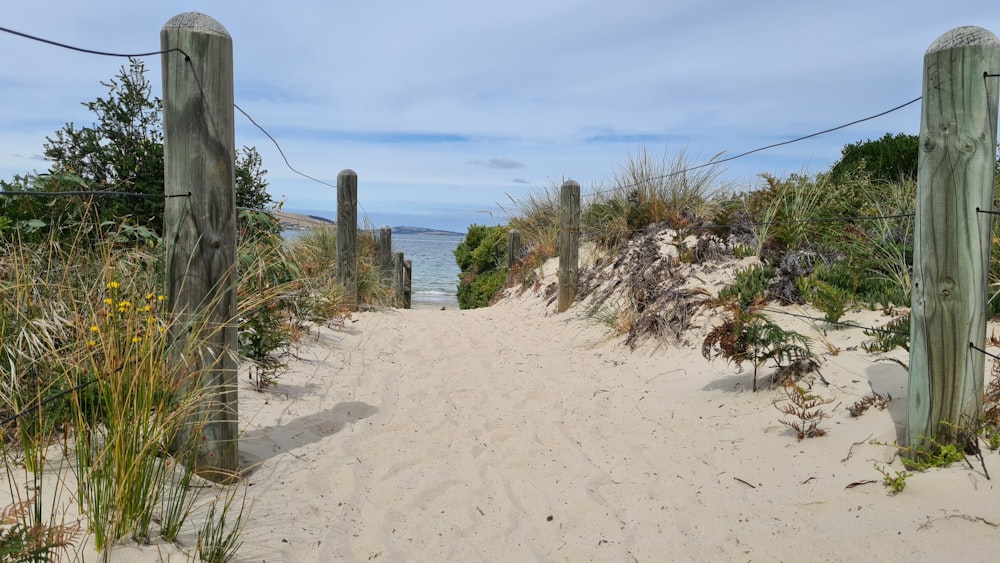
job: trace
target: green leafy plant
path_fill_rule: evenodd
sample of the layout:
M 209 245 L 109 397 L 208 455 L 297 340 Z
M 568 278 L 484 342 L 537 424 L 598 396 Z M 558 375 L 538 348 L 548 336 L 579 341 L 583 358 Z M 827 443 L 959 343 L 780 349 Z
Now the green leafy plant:
M 906 480 L 913 475 L 905 471 L 896 471 L 893 475 L 885 468 L 875 464 L 875 469 L 883 475 L 883 484 L 890 489 L 890 494 L 897 494 L 903 491 L 906 486 Z
M 850 310 L 854 297 L 854 293 L 817 278 L 812 277 L 798 280 L 797 287 L 809 303 L 824 313 L 824 321 L 836 326 L 844 315 Z
M 934 468 L 945 467 L 953 463 L 966 459 L 966 454 L 958 444 L 944 444 L 932 439 L 921 436 L 919 446 L 902 446 L 898 444 L 887 444 L 879 442 L 871 442 L 879 445 L 883 445 L 895 448 L 902 454 L 904 465 L 909 469 L 924 471 Z M 962 429 L 959 434 L 971 436 L 973 440 L 978 433 Z M 975 446 L 974 442 L 970 442 L 969 446 Z M 944 422 L 945 426 L 951 423 Z
M 909 351 L 910 325 L 910 319 L 908 313 L 891 320 L 880 329 L 865 328 L 862 333 L 873 339 L 861 343 L 862 349 L 868 353 L 887 353 L 897 348 Z M 885 359 L 898 364 L 908 370 L 908 365 L 904 362 L 895 358 L 886 357 Z
M 815 360 L 809 345 L 809 339 L 795 331 L 787 331 L 775 324 L 760 312 L 760 302 L 748 307 L 743 307 L 732 301 L 727 307 L 728 318 L 709 332 L 702 345 L 702 354 L 707 360 L 719 355 L 738 367 L 744 362 L 749 362 L 753 367 L 753 391 L 757 390 L 758 369 L 769 361 L 774 361 L 778 367 L 797 360 Z
M 506 247 L 509 228 L 502 226 L 491 227 L 473 224 L 469 228 L 465 238 L 456 248 L 454 252 L 460 270 L 457 297 L 461 309 L 486 307 L 495 294 L 502 288 L 506 278 Z
M 719 300 L 723 302 L 734 300 L 743 306 L 749 306 L 754 303 L 765 299 L 766 297 L 768 283 L 776 274 L 774 267 L 763 264 L 754 264 L 744 269 L 735 271 L 734 275 L 735 279 L 733 283 L 729 284 L 719 291 Z

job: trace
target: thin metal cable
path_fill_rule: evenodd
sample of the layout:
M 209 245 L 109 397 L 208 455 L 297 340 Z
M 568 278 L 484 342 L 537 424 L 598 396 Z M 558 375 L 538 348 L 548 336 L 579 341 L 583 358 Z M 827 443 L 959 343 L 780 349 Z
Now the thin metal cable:
M 805 140 L 852 126 L 867 121 L 878 118 L 899 110 L 919 101 L 923 97 L 918 97 L 897 106 L 874 115 L 855 120 L 848 123 L 793 139 L 757 148 L 729 157 L 719 160 L 711 160 L 703 164 L 690 167 L 663 175 L 651 177 L 643 181 L 648 181 L 668 178 L 691 171 L 728 162 L 759 152 Z M 637 187 L 640 183 L 633 183 L 609 189 L 588 193 L 587 197 Z
M 53 197 L 70 196 L 119 196 L 140 199 L 162 199 L 178 197 L 189 197 L 191 193 L 170 195 L 162 194 L 153 194 L 126 192 L 108 191 L 101 191 L 97 190 L 93 191 L 86 190 L 68 191 L 54 191 L 50 192 L 40 191 L 6 191 L 0 190 L 0 197 L 9 196 Z
M 859 328 L 866 331 L 910 336 L 908 332 L 872 327 L 864 327 L 857 324 L 833 321 L 829 321 L 825 319 L 812 317 L 804 315 L 768 308 L 761 308 L 760 311 L 775 313 L 804 319 L 819 322 L 825 322 L 830 324 L 854 328 Z
M 109 52 L 83 48 L 43 38 L 4 27 L 0 27 L 0 32 L 4 32 L 10 34 L 46 44 L 66 49 L 89 54 L 104 56 L 128 58 L 137 58 L 162 54 L 172 52 L 181 52 L 187 59 L 191 58 L 184 51 L 179 48 L 174 48 L 166 50 L 130 54 Z
M 275 138 L 259 124 L 245 111 L 234 103 L 234 107 L 241 113 L 269 139 L 274 145 L 283 159 L 287 167 L 293 172 L 308 179 L 329 187 L 335 188 L 338 187 L 308 175 L 294 168 L 290 163 L 281 147 Z
M 969 347 L 984 354 L 985 355 L 995 360 L 1000 360 L 1000 356 L 995 355 L 977 346 L 972 343 L 969 343 Z

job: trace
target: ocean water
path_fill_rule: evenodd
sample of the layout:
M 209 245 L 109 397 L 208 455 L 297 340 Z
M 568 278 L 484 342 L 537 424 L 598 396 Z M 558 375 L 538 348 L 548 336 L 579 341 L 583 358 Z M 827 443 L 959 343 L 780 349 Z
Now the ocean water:
M 464 239 L 464 235 L 427 235 L 421 234 L 407 235 L 392 233 L 392 243 L 395 252 L 403 252 L 405 258 L 412 261 L 412 276 L 411 285 L 413 302 L 453 307 L 458 307 L 456 295 L 459 271 L 453 253 L 458 244 Z
M 412 261 L 412 276 L 411 285 L 413 302 L 418 303 L 453 308 L 457 308 L 457 287 L 459 271 L 453 253 L 458 244 L 464 239 L 464 235 L 428 235 L 420 234 L 408 235 L 393 233 L 392 238 L 393 252 L 404 252 L 404 258 Z M 286 240 L 294 240 L 302 231 L 286 230 L 282 233 Z

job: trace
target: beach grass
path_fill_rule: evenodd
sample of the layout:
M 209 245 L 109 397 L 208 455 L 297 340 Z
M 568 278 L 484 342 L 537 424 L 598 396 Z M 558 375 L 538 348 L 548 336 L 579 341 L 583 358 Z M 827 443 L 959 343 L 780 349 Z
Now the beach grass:
M 202 479 L 191 462 L 197 444 L 179 442 L 177 437 L 200 435 L 187 429 L 198 425 L 199 407 L 220 391 L 200 384 L 201 378 L 170 358 L 198 355 L 201 344 L 192 338 L 183 350 L 171 350 L 168 305 L 164 287 L 163 247 L 155 242 L 137 244 L 128 227 L 97 223 L 84 204 L 78 222 L 50 225 L 46 234 L 25 241 L 17 229 L 4 230 L 0 245 L 0 417 L 4 422 L 2 455 L 10 496 L 0 527 L 0 552 L 44 559 L 77 552 L 86 539 L 107 561 L 120 542 L 179 541 L 187 530 L 198 535 L 197 555 L 205 560 L 228 561 L 240 546 L 239 534 L 251 504 L 237 474 L 225 479 L 236 484 L 225 488 Z M 302 331 L 303 322 L 327 320 L 344 309 L 334 270 L 327 270 L 328 234 L 322 231 L 288 248 L 272 230 L 251 227 L 240 235 L 238 300 L 239 350 L 243 362 L 272 366 Z M 377 276 L 371 240 L 363 239 L 363 297 L 382 305 L 390 294 Z M 212 329 L 201 326 L 194 333 L 210 334 Z M 192 519 L 202 522 L 192 529 Z

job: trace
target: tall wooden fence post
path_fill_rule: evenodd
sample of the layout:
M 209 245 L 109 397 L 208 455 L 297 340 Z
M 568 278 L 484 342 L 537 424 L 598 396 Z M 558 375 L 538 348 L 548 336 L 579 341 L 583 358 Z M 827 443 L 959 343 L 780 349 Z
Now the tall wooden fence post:
M 563 312 L 571 306 L 576 297 L 577 292 L 579 268 L 578 260 L 579 252 L 580 196 L 580 185 L 571 179 L 563 183 L 561 187 L 561 199 L 559 239 L 559 262 L 558 281 L 559 287 L 557 312 Z
M 511 229 L 508 234 L 507 255 L 507 272 L 505 285 L 512 283 L 514 277 L 516 266 L 520 264 L 521 241 L 520 232 L 516 229 Z
M 357 248 L 357 175 L 353 170 L 345 169 L 338 174 L 337 183 L 337 280 L 340 285 L 345 288 L 345 300 L 348 310 L 356 311 L 358 307 Z
M 918 173 L 912 297 L 906 444 L 911 449 L 933 451 L 939 445 L 955 444 L 964 447 L 976 439 L 973 432 L 983 408 L 984 355 L 970 346 L 984 346 L 991 231 L 990 216 L 980 211 L 991 211 L 997 134 L 998 78 L 986 76 L 1000 72 L 1000 42 L 992 32 L 976 27 L 960 27 L 947 32 L 934 41 L 925 54 Z
M 380 274 L 383 284 L 387 285 L 391 284 L 393 272 L 392 239 L 392 229 L 388 226 L 382 226 L 380 230 L 379 239 L 379 256 Z
M 397 251 L 394 255 L 394 268 L 393 287 L 395 295 L 396 308 L 404 308 L 405 304 L 405 298 L 404 294 L 405 288 L 405 273 L 404 275 L 405 266 L 404 253 Z
M 194 465 L 199 474 L 217 481 L 231 481 L 238 471 L 237 312 L 235 173 L 235 160 L 232 40 L 222 24 L 201 13 L 184 13 L 171 18 L 161 30 L 163 94 L 165 192 L 166 198 L 164 213 L 170 329 L 170 365 L 179 367 L 178 375 L 188 382 L 185 387 L 199 401 L 180 434 L 174 437 L 173 451 L 182 451 L 194 443 Z
M 412 309 L 412 272 L 413 264 L 411 260 L 404 260 L 403 301 L 403 309 Z

